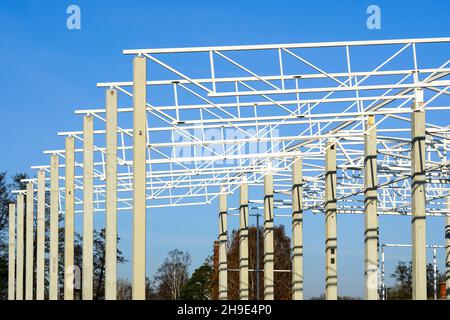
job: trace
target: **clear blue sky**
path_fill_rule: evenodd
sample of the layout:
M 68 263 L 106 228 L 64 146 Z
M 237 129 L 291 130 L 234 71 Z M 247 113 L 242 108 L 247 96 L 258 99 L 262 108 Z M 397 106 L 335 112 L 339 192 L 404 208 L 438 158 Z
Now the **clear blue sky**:
M 81 128 L 81 119 L 73 114 L 74 109 L 102 107 L 104 92 L 95 87 L 96 81 L 131 80 L 131 59 L 120 54 L 122 49 L 133 48 L 276 43 L 450 36 L 450 3 L 446 1 L 348 1 L 162 1 L 126 1 L 0 0 L 0 106 L 2 122 L 0 127 L 1 145 L 0 170 L 12 173 L 26 171 L 33 175 L 29 169 L 30 165 L 48 163 L 41 150 L 62 147 L 63 142 L 55 132 Z M 148 238 L 148 276 L 152 275 L 168 251 L 175 247 L 192 253 L 193 266 L 198 266 L 211 251 L 217 230 L 216 211 L 217 203 L 208 207 L 180 210 L 161 209 L 150 212 Z M 340 294 L 363 296 L 363 216 L 347 216 L 339 219 L 339 260 Z M 320 294 L 324 287 L 324 234 L 323 217 L 307 215 L 305 220 L 305 293 L 307 297 Z M 380 222 L 381 242 L 410 242 L 410 222 L 408 218 L 396 217 L 381 217 Z M 82 29 L 69 31 L 66 27 L 66 7 L 72 4 L 80 5 L 82 15 Z M 382 13 L 382 30 L 369 30 L 366 26 L 366 9 L 371 4 L 379 5 Z M 130 217 L 125 213 L 119 217 L 121 247 L 129 259 L 130 249 Z M 428 225 L 428 242 L 443 243 L 443 221 L 434 217 Z M 389 254 L 387 259 L 391 264 L 399 259 L 407 260 L 409 251 L 400 249 Z M 128 277 L 130 270 L 130 264 L 119 267 L 119 276 Z M 103 226 L 102 216 L 96 218 L 96 226 Z M 77 220 L 77 230 L 81 232 L 81 221 Z

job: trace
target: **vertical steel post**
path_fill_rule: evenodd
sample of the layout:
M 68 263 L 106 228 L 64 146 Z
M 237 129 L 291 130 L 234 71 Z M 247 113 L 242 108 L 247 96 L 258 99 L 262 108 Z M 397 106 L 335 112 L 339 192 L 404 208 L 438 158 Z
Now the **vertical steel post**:
M 23 193 L 19 193 L 16 200 L 17 202 L 17 231 L 16 229 L 17 237 L 17 253 L 16 251 L 17 258 L 16 281 L 16 300 L 23 300 L 24 292 L 23 279 L 24 281 L 24 197 Z
M 15 204 L 9 204 L 9 218 L 8 222 L 9 230 L 9 235 L 8 258 L 8 300 L 15 300 L 15 254 L 16 239 L 15 238 L 15 218 L 16 220 Z
M 49 275 L 49 300 L 58 300 L 58 277 L 59 235 L 59 160 L 58 155 L 54 154 L 51 156 L 50 173 L 50 232 Z
M 271 164 L 269 161 L 268 167 L 268 171 L 264 178 L 264 300 L 274 300 L 274 244 L 273 233 L 274 221 L 273 188 L 273 174 L 271 170 Z
M 74 254 L 74 191 L 74 177 L 75 165 L 74 142 L 74 136 L 70 136 L 66 138 L 66 149 L 65 153 L 66 157 L 65 164 L 65 227 L 64 250 L 64 300 L 74 300 L 74 283 L 75 277 Z
M 146 124 L 146 58 L 138 56 L 134 58 L 133 63 L 133 243 L 132 266 L 132 300 L 144 300 L 146 297 L 145 287 L 146 261 L 146 154 L 147 150 L 146 141 L 146 135 L 147 131 Z
M 116 300 L 116 283 L 117 239 L 117 91 L 114 89 L 108 89 L 106 92 L 106 218 L 105 243 L 106 247 L 105 252 L 105 300 Z
M 422 90 L 417 90 L 415 100 L 412 107 L 413 108 L 411 126 L 412 124 L 411 133 L 411 168 L 412 176 L 411 181 L 412 199 L 412 274 L 413 300 L 427 300 L 426 243 L 426 213 L 425 196 L 426 178 L 425 173 L 426 169 L 425 148 L 426 137 L 425 132 L 425 112 L 422 108 L 423 104 L 423 94 Z
M 326 235 L 325 247 L 326 249 L 326 300 L 337 300 L 338 295 L 337 282 L 337 196 L 336 192 L 337 188 L 336 173 L 337 173 L 336 162 L 336 145 L 334 141 L 328 141 L 326 151 L 325 171 L 325 213 Z
M 433 280 L 434 296 L 434 300 L 437 300 L 437 263 L 437 255 L 436 248 L 434 245 L 433 250 Z
M 83 232 L 82 255 L 82 300 L 93 300 L 93 137 L 93 119 L 92 115 L 85 115 L 83 121 Z
M 382 300 L 386 300 L 386 294 L 385 275 L 385 257 L 384 246 L 382 246 L 381 251 L 381 276 L 382 296 Z
M 26 207 L 26 258 L 25 275 L 25 300 L 33 300 L 33 291 L 34 283 L 33 285 L 34 267 L 34 187 L 32 182 L 27 182 Z
M 44 300 L 44 296 L 45 292 L 44 288 L 45 282 L 45 234 L 46 230 L 45 225 L 45 194 L 46 190 L 45 181 L 45 172 L 43 169 L 39 169 L 37 179 L 37 232 L 36 230 L 37 238 L 36 261 L 37 266 L 36 271 L 36 300 Z
M 249 254 L 248 239 L 249 235 L 248 222 L 249 217 L 248 208 L 248 186 L 246 176 L 244 176 L 240 188 L 240 207 L 239 211 L 240 215 L 239 243 L 239 270 L 240 280 L 239 284 L 240 290 L 240 300 L 249 300 Z
M 364 178 L 365 189 L 364 196 L 364 213 L 365 221 L 364 240 L 365 248 L 365 296 L 367 300 L 378 300 L 378 235 L 377 190 L 377 135 L 375 123 L 375 116 L 369 115 L 366 127 L 365 141 Z
M 446 217 L 445 218 L 445 265 L 446 269 L 445 271 L 446 291 L 446 299 L 450 301 L 450 213 L 447 213 Z M 446 207 L 449 212 L 450 210 L 450 196 L 447 196 L 446 199 Z
M 261 213 L 256 213 L 256 269 L 255 273 L 256 279 L 256 300 L 260 300 L 260 276 L 261 272 L 260 267 L 260 245 L 259 247 L 260 239 L 259 233 L 260 227 L 259 220 L 261 215 L 259 214 Z
M 227 225 L 227 189 L 224 187 L 221 188 L 221 193 L 219 196 L 219 300 L 226 300 L 228 293 L 228 279 L 227 275 L 228 271 L 227 260 L 227 242 L 228 238 Z
M 302 166 L 302 159 L 298 157 L 293 159 L 292 170 L 293 187 L 292 188 L 292 266 L 292 300 L 303 300 L 303 202 L 302 195 L 303 189 Z

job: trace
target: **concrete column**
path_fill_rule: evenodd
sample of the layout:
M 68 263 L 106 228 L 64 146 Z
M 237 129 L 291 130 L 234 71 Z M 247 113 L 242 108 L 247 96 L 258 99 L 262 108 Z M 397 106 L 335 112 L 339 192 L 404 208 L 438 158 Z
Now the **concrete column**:
M 64 300 L 73 300 L 74 296 L 74 280 L 75 275 L 74 256 L 74 173 L 75 169 L 74 154 L 74 137 L 67 137 L 66 139 L 65 182 L 65 228 L 64 251 Z
M 34 267 L 34 187 L 32 181 L 27 184 L 26 209 L 26 242 L 25 281 L 25 300 L 33 300 L 33 291 L 34 283 L 33 285 Z
M 239 270 L 240 280 L 239 284 L 240 292 L 240 300 L 249 300 L 249 249 L 248 245 L 249 229 L 248 194 L 248 188 L 247 179 L 244 175 L 242 183 L 240 187 L 240 206 L 239 215 L 240 219 L 239 240 Z
M 45 172 L 43 169 L 39 169 L 37 177 L 37 238 L 36 261 L 36 300 L 44 300 L 45 270 L 45 213 Z
M 83 121 L 83 232 L 82 255 L 82 300 L 93 300 L 93 138 L 93 117 L 90 115 L 85 115 Z
M 364 238 L 365 246 L 365 296 L 367 300 L 378 300 L 378 229 L 377 198 L 377 135 L 375 123 L 375 117 L 371 115 L 368 119 L 366 126 L 365 145 L 364 176 L 364 180 L 365 188 L 364 197 L 365 208 L 364 206 L 365 222 Z
M 274 300 L 274 241 L 273 237 L 274 217 L 273 190 L 273 174 L 269 171 L 264 178 L 264 274 L 264 300 Z M 271 169 L 269 164 L 269 170 Z
M 106 92 L 106 206 L 105 251 L 105 300 L 116 300 L 116 282 L 117 226 L 117 91 L 114 89 L 108 89 Z
M 146 160 L 146 154 L 147 150 L 146 145 L 146 82 L 146 57 L 135 57 L 133 67 L 133 170 L 133 243 L 132 266 L 132 300 L 145 300 L 145 280 L 146 258 Z
M 9 204 L 9 218 L 8 222 L 9 228 L 9 236 L 8 259 L 8 300 L 15 300 L 15 249 L 16 244 L 15 235 L 15 221 L 16 215 L 15 208 L 15 204 Z
M 303 202 L 302 195 L 303 189 L 302 166 L 302 159 L 299 157 L 293 159 L 292 170 L 293 185 L 292 190 L 292 300 L 303 300 L 303 236 L 302 238 L 303 230 Z
M 49 300 L 58 300 L 58 259 L 59 227 L 59 160 L 58 155 L 55 154 L 51 156 L 50 173 L 50 226 L 49 271 Z
M 325 213 L 326 235 L 325 248 L 326 246 L 326 300 L 337 300 L 338 295 L 337 284 L 337 199 L 336 188 L 337 190 L 336 171 L 337 171 L 336 164 L 336 145 L 333 140 L 327 143 L 325 170 Z
M 219 261 L 219 300 L 226 300 L 228 292 L 228 279 L 227 275 L 228 271 L 227 260 L 227 242 L 228 238 L 227 227 L 227 191 L 225 187 L 221 187 L 221 193 L 219 197 Z
M 24 195 L 21 193 L 17 195 L 17 247 L 16 256 L 17 254 L 16 283 L 16 300 L 23 300 L 24 286 L 23 288 L 24 272 Z
M 450 301 L 450 215 L 448 212 L 445 218 L 445 263 L 446 269 L 445 273 L 446 285 L 446 299 Z M 447 196 L 447 210 L 450 210 L 450 196 Z
M 412 272 L 413 300 L 426 300 L 427 296 L 426 247 L 426 217 L 425 194 L 426 177 L 425 176 L 425 112 L 419 109 L 423 104 L 423 94 L 420 89 L 416 94 L 416 100 L 413 104 L 412 122 L 411 135 L 411 166 L 412 178 L 411 180 L 412 194 Z

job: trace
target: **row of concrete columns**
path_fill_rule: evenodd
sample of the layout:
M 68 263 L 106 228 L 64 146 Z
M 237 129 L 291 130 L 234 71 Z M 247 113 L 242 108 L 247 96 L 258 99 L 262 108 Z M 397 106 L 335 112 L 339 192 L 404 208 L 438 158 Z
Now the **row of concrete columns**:
M 116 263 L 117 241 L 117 219 L 116 215 L 117 205 L 117 91 L 111 89 L 106 92 L 107 125 L 106 134 L 107 144 L 106 151 L 107 155 L 106 176 L 106 212 L 105 285 L 105 298 L 109 300 L 116 299 Z M 36 286 L 33 285 L 34 275 L 33 247 L 34 227 L 34 186 L 31 182 L 27 184 L 25 226 L 26 237 L 25 250 L 25 299 L 30 300 L 34 298 L 34 291 L 36 300 L 44 300 L 45 264 L 45 238 L 46 224 L 45 217 L 46 195 L 46 182 L 45 171 L 41 169 L 37 172 L 36 255 Z M 93 141 L 94 135 L 93 117 L 87 114 L 83 120 L 83 228 L 82 261 L 82 299 L 87 300 L 93 299 L 93 225 L 94 145 Z M 65 196 L 64 271 L 64 300 L 70 300 L 74 299 L 74 288 L 78 267 L 74 265 L 74 220 L 75 198 L 75 138 L 71 136 L 66 138 L 65 145 Z M 9 298 L 19 300 L 23 299 L 24 243 L 23 231 L 24 211 L 24 194 L 20 193 L 17 197 L 17 204 L 10 204 L 9 228 L 10 232 L 9 262 Z M 59 211 L 59 170 L 60 166 L 58 155 L 54 154 L 50 159 L 50 167 L 49 206 L 50 210 L 49 225 L 49 281 L 48 288 L 49 300 L 58 300 L 59 236 L 59 228 L 60 222 Z M 17 227 L 15 226 L 16 216 L 17 210 Z
M 411 155 L 412 183 L 413 287 L 413 299 L 421 300 L 427 298 L 426 285 L 426 276 L 425 169 L 425 114 L 417 100 L 413 105 Z M 377 201 L 377 134 L 374 116 L 369 116 L 366 125 L 364 156 L 364 235 L 365 297 L 369 300 L 378 300 L 379 236 Z M 331 140 L 327 143 L 325 155 L 325 190 L 324 199 L 325 221 L 325 250 L 326 262 L 325 295 L 328 300 L 338 299 L 337 236 L 337 215 L 336 142 Z M 302 232 L 303 224 L 302 201 L 302 158 L 295 158 L 292 165 L 293 184 L 292 193 L 292 299 L 303 299 L 303 245 Z M 264 178 L 264 299 L 269 300 L 274 299 L 274 287 L 273 216 L 273 175 L 269 172 Z M 248 277 L 248 184 L 244 180 L 240 189 L 240 225 L 239 236 L 240 298 L 244 300 L 249 298 Z M 226 191 L 220 195 L 219 276 L 220 299 L 227 299 L 227 260 L 226 241 L 227 237 L 226 222 Z M 450 288 L 450 217 L 446 216 L 446 274 L 447 288 Z M 447 289 L 447 298 L 450 299 L 450 289 Z
M 146 235 L 146 163 L 147 141 L 146 112 L 146 58 L 138 56 L 133 61 L 133 243 L 132 258 L 132 299 L 145 299 Z M 413 257 L 413 299 L 426 299 L 425 208 L 425 114 L 421 107 L 422 99 L 416 99 L 412 120 L 412 211 Z M 34 186 L 29 182 L 26 193 L 25 231 L 24 226 L 24 194 L 18 194 L 16 205 L 10 208 L 10 245 L 10 295 L 17 299 L 23 299 L 24 243 L 23 233 L 26 232 L 25 255 L 25 299 L 33 299 L 34 247 Z M 107 299 L 116 299 L 116 250 L 117 228 L 116 208 L 117 175 L 117 92 L 111 89 L 106 92 L 107 115 L 106 134 L 107 143 L 106 183 L 107 187 L 106 226 L 106 282 L 105 295 Z M 378 231 L 376 189 L 376 131 L 373 117 L 369 117 L 365 142 L 365 254 L 366 298 L 374 300 L 378 297 L 376 286 L 369 286 L 368 283 L 377 283 L 378 249 Z M 83 161 L 83 299 L 92 299 L 93 185 L 93 118 L 89 115 L 84 117 Z M 331 140 L 326 147 L 325 194 L 324 202 L 326 233 L 326 299 L 337 299 L 337 220 L 336 144 Z M 75 267 L 74 262 L 75 160 L 75 137 L 67 137 L 65 157 L 65 226 L 64 249 L 64 299 L 71 300 L 74 296 Z M 293 248 L 292 253 L 293 272 L 292 276 L 294 300 L 303 298 L 302 245 L 302 168 L 301 159 L 295 159 L 293 168 L 292 211 Z M 59 176 L 59 163 L 57 154 L 51 157 L 50 176 L 50 253 L 49 299 L 57 299 L 58 278 Z M 274 263 L 273 240 L 274 207 L 273 202 L 273 176 L 270 172 L 264 179 L 264 299 L 274 299 Z M 45 239 L 45 173 L 41 169 L 38 173 L 37 193 L 36 299 L 43 299 Z M 243 183 L 240 202 L 240 294 L 242 299 L 248 299 L 248 185 Z M 222 300 L 227 297 L 227 265 L 226 258 L 227 232 L 227 211 L 226 194 L 220 196 L 219 296 Z M 450 268 L 447 252 L 447 271 Z M 17 230 L 14 224 L 17 215 Z M 447 242 L 449 237 L 446 231 Z
M 133 59 L 133 216 L 132 273 L 132 299 L 145 300 L 146 238 L 146 154 L 147 150 L 146 95 L 146 58 L 139 56 Z M 17 205 L 10 205 L 9 294 L 11 299 L 23 299 L 24 246 L 25 244 L 25 299 L 33 299 L 34 286 L 33 281 L 34 263 L 33 259 L 34 213 L 34 184 L 28 183 L 26 194 L 26 224 L 24 229 L 24 193 L 17 196 Z M 116 299 L 117 221 L 117 90 L 108 88 L 106 95 L 106 202 L 105 214 L 106 218 L 105 243 L 105 299 L 111 300 Z M 83 120 L 83 234 L 82 257 L 82 298 L 88 300 L 93 299 L 93 236 L 94 132 L 93 117 L 87 114 Z M 74 297 L 74 288 L 78 267 L 74 265 L 74 224 L 75 202 L 75 140 L 73 136 L 68 136 L 65 142 L 64 210 L 65 214 L 64 251 L 64 299 L 71 301 Z M 58 299 L 58 239 L 60 221 L 59 216 L 59 170 L 60 166 L 58 155 L 52 155 L 50 163 L 50 198 L 49 299 L 54 300 Z M 38 171 L 37 193 L 37 247 L 36 276 L 36 299 L 44 299 L 45 239 L 45 198 L 46 188 L 44 171 Z M 14 223 L 17 216 L 17 230 Z M 24 245 L 24 231 L 27 236 Z

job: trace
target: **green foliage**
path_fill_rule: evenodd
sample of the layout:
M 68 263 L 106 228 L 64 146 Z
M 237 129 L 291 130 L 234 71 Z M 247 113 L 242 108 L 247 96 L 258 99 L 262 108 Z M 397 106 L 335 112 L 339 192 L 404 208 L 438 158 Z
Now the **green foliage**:
M 181 295 L 181 299 L 190 300 L 207 300 L 211 299 L 210 284 L 210 280 L 213 270 L 211 266 L 212 265 L 204 264 L 196 269 L 190 278 L 182 289 Z
M 412 263 L 410 260 L 409 262 L 399 261 L 394 271 L 391 276 L 396 282 L 394 286 L 387 288 L 387 295 L 388 299 L 393 300 L 405 300 L 412 299 Z M 427 294 L 428 298 L 432 298 L 434 295 L 434 273 L 433 266 L 430 262 L 427 266 Z M 438 269 L 437 271 L 437 277 L 439 280 L 442 276 L 441 276 Z

